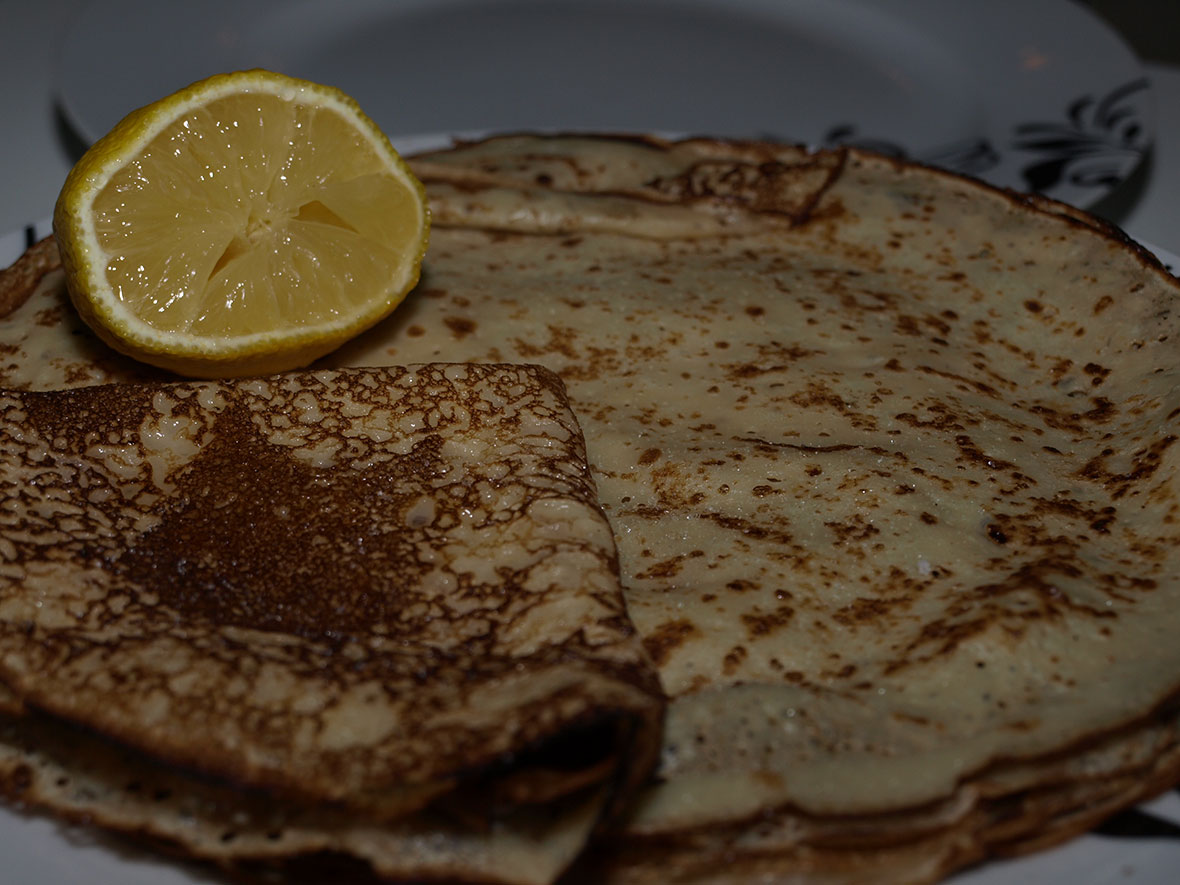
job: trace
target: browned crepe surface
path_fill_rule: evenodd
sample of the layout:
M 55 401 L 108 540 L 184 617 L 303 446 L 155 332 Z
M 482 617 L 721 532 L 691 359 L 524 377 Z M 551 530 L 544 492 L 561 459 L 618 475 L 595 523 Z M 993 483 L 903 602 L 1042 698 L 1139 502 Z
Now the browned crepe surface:
M 1077 212 L 873 156 L 712 143 L 505 139 L 419 160 L 442 235 L 421 298 L 399 322 L 342 353 L 341 361 L 405 359 L 444 347 L 469 359 L 536 357 L 562 374 L 586 429 L 591 460 L 619 545 L 629 608 L 672 696 L 660 781 L 638 802 L 615 876 L 668 882 L 680 856 L 685 879 L 738 879 L 747 869 L 840 878 L 839 852 L 809 863 L 853 815 L 868 818 L 834 841 L 848 850 L 875 828 L 909 856 L 894 878 L 920 881 L 1027 840 L 1048 844 L 1177 779 L 1175 697 L 1180 681 L 1180 649 L 1173 640 L 1176 493 L 1175 280 L 1108 227 Z M 496 284 L 496 272 L 514 280 L 511 292 Z
M 577 851 L 606 800 L 617 804 L 649 770 L 658 744 L 660 695 L 622 604 L 611 531 L 597 506 L 580 433 L 559 380 L 541 367 L 432 365 L 392 369 L 322 371 L 232 382 L 94 386 L 65 391 L 0 393 L 0 468 L 3 476 L 0 593 L 0 678 L 26 711 L 10 703 L 9 738 L 26 749 L 0 754 L 22 798 L 173 840 L 198 854 L 233 859 L 333 850 L 355 854 L 388 875 L 453 873 L 494 881 L 548 881 Z M 126 790 L 127 780 L 162 780 L 183 810 L 176 819 L 136 803 L 146 789 Z M 72 756 L 60 746 L 76 746 L 74 779 L 95 781 L 87 791 L 57 785 Z M 108 749 L 82 731 L 52 739 L 75 723 L 123 746 Z M 234 808 L 234 790 L 217 782 L 267 791 Z M 176 774 L 149 762 L 134 772 L 136 753 L 177 766 Z M 450 850 L 416 848 L 431 833 Z M 224 842 L 207 831 L 217 827 L 239 834 Z M 184 770 L 213 778 L 185 786 Z
M 905 881 L 929 881 L 989 853 L 1048 845 L 1177 780 L 1175 699 L 1180 680 L 1176 627 L 1176 280 L 1114 231 L 1077 211 L 1004 193 L 952 176 L 863 154 L 699 141 L 673 145 L 638 139 L 498 139 L 415 161 L 431 195 L 436 230 L 422 284 L 393 318 L 329 359 L 335 365 L 441 360 L 539 361 L 561 374 L 585 430 L 590 460 L 618 545 L 628 608 L 672 698 L 659 778 L 634 807 L 626 834 L 591 877 L 628 881 L 857 880 L 868 867 Z M 96 365 L 90 354 L 51 365 L 20 383 L 57 384 Z M 24 325 L 24 353 L 54 351 L 62 336 Z

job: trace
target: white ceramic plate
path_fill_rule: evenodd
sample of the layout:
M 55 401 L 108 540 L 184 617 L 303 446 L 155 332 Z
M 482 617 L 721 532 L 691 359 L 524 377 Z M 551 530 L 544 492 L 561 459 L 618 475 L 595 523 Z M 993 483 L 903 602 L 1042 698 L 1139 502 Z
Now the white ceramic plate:
M 1097 830 L 1053 850 L 1010 861 L 994 861 L 953 877 L 947 885 L 1011 885 L 1030 882 L 1039 885 L 1171 885 L 1180 869 L 1180 788 L 1113 818 Z M 89 885 L 226 885 L 207 871 L 134 849 L 96 833 L 63 825 L 38 815 L 23 815 L 0 803 L 0 882 L 70 885 L 84 880 Z M 0 238 L 0 267 L 8 266 L 30 245 L 51 231 L 49 220 L 43 220 Z M 395 139 L 400 150 L 408 152 L 439 147 L 449 141 L 447 137 L 428 135 Z M 1180 269 L 1180 257 L 1149 246 L 1173 273 Z
M 128 111 L 214 72 L 260 66 L 338 86 L 351 93 L 388 133 L 530 129 L 661 131 L 782 139 L 813 144 L 858 143 L 982 177 L 996 184 L 1043 193 L 1082 206 L 1091 205 L 1129 175 L 1150 145 L 1153 130 L 1149 85 L 1134 55 L 1096 17 L 1072 0 L 996 0 L 970 3 L 941 0 L 399 0 L 209 0 L 186 4 L 141 0 L 102 0 L 85 9 L 65 39 L 58 64 L 57 93 L 66 116 L 86 140 L 103 134 Z

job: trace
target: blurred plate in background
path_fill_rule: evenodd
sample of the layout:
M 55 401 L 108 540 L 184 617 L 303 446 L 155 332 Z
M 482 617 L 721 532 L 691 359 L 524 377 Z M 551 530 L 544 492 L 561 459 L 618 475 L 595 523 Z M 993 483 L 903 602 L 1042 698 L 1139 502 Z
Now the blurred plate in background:
M 211 0 L 197 4 L 158 3 L 154 0 L 110 0 L 89 5 L 69 31 L 59 60 L 57 95 L 67 118 L 86 141 L 100 137 L 130 110 L 211 73 L 260 66 L 341 87 L 354 96 L 386 132 L 545 130 L 660 131 L 778 139 L 819 145 L 854 143 L 971 174 L 1003 186 L 1039 192 L 1081 206 L 1090 206 L 1131 174 L 1150 145 L 1153 130 L 1149 84 L 1135 55 L 1094 15 L 1070 0 L 999 0 L 989 3 L 946 3 L 939 0 L 383 0 Z

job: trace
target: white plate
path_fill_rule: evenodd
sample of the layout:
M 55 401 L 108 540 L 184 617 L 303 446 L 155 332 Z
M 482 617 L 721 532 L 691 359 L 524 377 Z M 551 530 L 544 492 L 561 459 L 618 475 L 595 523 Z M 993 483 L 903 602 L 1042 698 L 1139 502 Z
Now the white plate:
M 530 129 L 664 131 L 867 145 L 1087 207 L 1131 174 L 1151 143 L 1153 128 L 1149 85 L 1135 56 L 1097 18 L 1072 0 L 1000 0 L 970 3 L 941 0 L 284 0 L 207 0 L 187 4 L 142 0 L 103 0 L 85 9 L 62 44 L 56 90 L 68 119 L 88 141 L 108 131 L 126 112 L 213 72 L 260 66 L 338 86 L 351 93 L 388 133 Z
M 947 885 L 1011 885 L 1030 882 L 1039 885 L 1171 885 L 1180 869 L 1180 788 L 1113 818 L 1095 833 L 1087 834 L 1053 850 L 1011 861 L 994 861 L 953 877 Z M 91 885 L 226 885 L 203 870 L 167 860 L 147 852 L 130 849 L 99 834 L 62 825 L 41 816 L 23 815 L 0 803 L 0 854 L 3 858 L 0 882 L 70 885 L 82 880 Z M 10 264 L 31 244 L 51 231 L 49 220 L 43 220 L 0 238 L 0 268 Z M 448 143 L 448 137 L 428 135 L 397 138 L 399 150 L 428 150 Z M 1148 246 L 1173 273 L 1180 269 L 1180 257 L 1154 247 Z

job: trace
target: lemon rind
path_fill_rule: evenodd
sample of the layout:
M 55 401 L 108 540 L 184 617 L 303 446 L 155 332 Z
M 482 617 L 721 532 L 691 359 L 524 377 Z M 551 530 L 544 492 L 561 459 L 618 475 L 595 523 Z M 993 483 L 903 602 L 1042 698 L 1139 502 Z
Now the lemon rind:
M 225 368 L 234 363 L 280 363 L 292 368 L 290 357 L 313 353 L 299 365 L 330 351 L 391 314 L 417 282 L 429 238 L 430 215 L 424 188 L 383 132 L 350 96 L 333 87 L 259 69 L 210 76 L 143 108 L 132 111 L 90 149 L 69 173 L 54 210 L 54 226 L 69 279 L 82 279 L 84 292 L 70 287 L 69 295 L 85 321 L 112 347 L 139 359 L 173 369 L 180 364 L 199 374 L 202 367 Z M 400 180 L 416 193 L 419 207 L 415 236 L 419 247 L 405 257 L 402 273 L 388 282 L 381 296 L 373 296 L 370 309 L 361 310 L 335 321 L 298 328 L 218 337 L 181 332 L 161 332 L 146 323 L 114 294 L 105 276 L 105 255 L 87 210 L 91 202 L 138 151 L 188 109 L 235 93 L 264 93 L 294 102 L 313 94 L 317 105 L 330 107 L 351 122 Z

